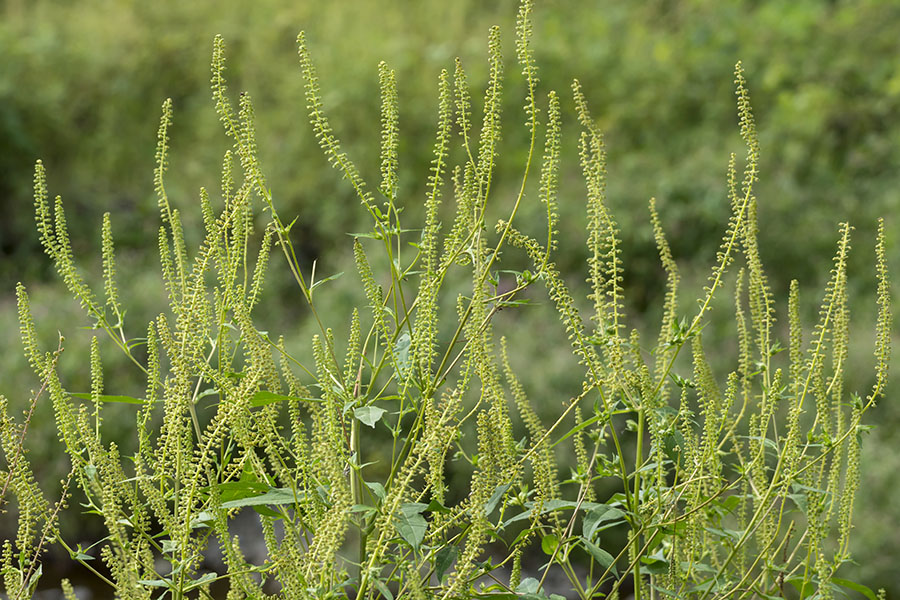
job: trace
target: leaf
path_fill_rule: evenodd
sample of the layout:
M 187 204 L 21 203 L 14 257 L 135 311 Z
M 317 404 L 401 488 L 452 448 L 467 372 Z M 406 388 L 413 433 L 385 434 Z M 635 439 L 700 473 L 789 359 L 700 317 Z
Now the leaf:
M 435 573 L 439 581 L 443 582 L 443 578 L 449 568 L 456 559 L 458 554 L 458 548 L 455 546 L 444 546 L 436 554 L 434 560 L 434 565 Z
M 864 585 L 841 578 L 832 577 L 831 582 L 838 585 L 857 592 L 865 596 L 869 600 L 877 600 L 876 594 L 871 589 Z
M 281 505 L 295 504 L 303 494 L 296 494 L 289 488 L 271 488 L 266 493 L 256 496 L 251 496 L 229 501 L 222 504 L 222 508 L 228 509 L 248 506 Z
M 384 501 L 386 493 L 383 485 L 379 482 L 364 482 L 364 483 L 373 493 L 379 500 Z
M 651 583 L 650 587 L 661 592 L 671 598 L 678 600 L 682 600 L 683 597 L 676 592 L 669 589 L 658 586 Z
M 138 583 L 146 586 L 155 587 L 163 587 L 168 588 L 170 585 L 170 581 L 162 579 L 157 579 L 151 580 L 139 579 Z
M 547 595 L 540 589 L 540 583 L 535 579 L 530 577 L 521 581 L 515 590 L 517 597 L 521 600 L 548 600 Z M 549 600 L 565 600 L 565 598 L 556 594 L 551 594 Z
M 601 413 L 594 416 L 571 429 L 558 440 L 549 446 L 551 449 L 560 443 L 564 441 L 569 437 L 594 423 L 602 419 L 606 419 L 608 415 Z
M 604 522 L 622 519 L 626 515 L 622 510 L 606 505 L 602 504 L 591 509 L 585 516 L 583 522 L 583 535 L 586 540 L 591 541 L 599 526 Z
M 395 600 L 392 594 L 390 591 L 380 579 L 374 579 L 374 585 L 378 590 L 381 594 L 383 596 L 389 600 Z
M 269 490 L 269 485 L 260 482 L 247 480 L 248 481 L 234 481 L 217 484 L 217 491 L 219 492 L 220 500 L 223 502 L 256 496 Z M 209 493 L 209 488 L 203 488 L 205 493 Z
M 371 428 L 374 428 L 376 423 L 378 422 L 387 411 L 382 408 L 374 406 L 362 406 L 354 409 L 354 416 L 360 421 Z
M 145 404 L 146 400 L 144 399 L 121 395 L 100 395 L 98 399 L 102 402 L 109 402 L 133 404 Z M 91 393 L 70 393 L 71 396 L 84 400 L 92 401 L 93 399 Z
M 325 283 L 337 279 L 343 275 L 343 272 L 339 272 L 324 279 L 322 279 L 311 284 L 309 288 L 309 292 L 312 293 L 316 288 Z
M 723 528 L 703 527 L 706 531 L 718 537 L 723 538 L 729 538 L 735 541 L 739 541 L 743 533 L 742 531 L 730 529 Z
M 434 513 L 449 513 L 450 509 L 443 505 L 435 499 L 432 499 L 425 509 L 426 511 Z
M 787 497 L 790 498 L 802 513 L 806 514 L 807 510 L 807 496 L 804 494 L 788 494 Z
M 685 441 L 681 432 L 676 429 L 667 433 L 663 440 L 663 449 L 667 458 L 680 467 L 684 467 L 684 460 L 683 451 L 685 447 Z
M 660 552 L 652 556 L 643 556 L 640 560 L 643 566 L 641 570 L 654 575 L 666 574 L 669 570 L 669 562 L 665 559 L 661 549 Z
M 191 583 L 184 588 L 184 591 L 188 591 L 194 589 L 203 585 L 216 579 L 217 577 L 216 573 L 211 572 L 205 574 L 197 579 L 191 581 Z
M 496 488 L 490 499 L 484 504 L 485 516 L 490 516 L 495 509 L 502 497 L 511 486 L 511 483 L 498 485 Z
M 615 560 L 613 556 L 592 542 L 586 539 L 583 540 L 586 548 L 596 562 L 604 568 L 609 569 L 617 576 L 617 571 L 614 562 Z
M 811 596 L 815 590 L 815 585 L 801 577 L 795 577 L 785 580 L 797 589 L 801 599 L 802 600 Z
M 404 376 L 410 365 L 410 359 L 409 355 L 411 343 L 410 333 L 404 332 L 398 339 L 395 345 L 394 351 L 397 358 L 399 373 Z
M 550 534 L 551 535 L 544 536 L 541 541 L 541 547 L 543 552 L 548 555 L 552 556 L 559 545 L 559 540 L 556 535 Z
M 252 507 L 252 509 L 259 514 L 268 517 L 272 518 L 277 519 L 283 518 L 283 515 L 265 505 L 257 505 Z
M 366 518 L 378 511 L 372 506 L 361 504 L 355 504 L 351 507 L 350 512 L 355 513 L 363 513 Z
M 214 520 L 213 515 L 207 511 L 202 511 L 195 517 L 190 521 L 190 526 L 192 529 L 203 528 L 207 528 L 209 527 L 208 523 Z
M 522 580 L 516 588 L 515 591 L 518 594 L 535 594 L 538 592 L 540 584 L 538 580 L 531 577 L 529 577 Z
M 401 507 L 401 511 L 395 517 L 395 521 L 398 532 L 405 541 L 417 552 L 424 538 L 427 528 L 427 522 L 420 512 L 414 512 Z
M 304 398 L 288 396 L 264 390 L 260 390 L 253 394 L 250 403 L 251 407 L 258 407 L 278 402 L 296 400 L 294 401 L 316 402 L 320 402 L 320 399 L 314 398 Z
M 428 505 L 421 503 L 403 503 L 400 507 L 400 509 L 403 514 L 410 515 L 420 514 L 428 509 Z
M 207 388 L 199 393 L 196 397 L 197 400 L 208 396 L 215 395 L 219 395 L 219 390 L 215 388 Z

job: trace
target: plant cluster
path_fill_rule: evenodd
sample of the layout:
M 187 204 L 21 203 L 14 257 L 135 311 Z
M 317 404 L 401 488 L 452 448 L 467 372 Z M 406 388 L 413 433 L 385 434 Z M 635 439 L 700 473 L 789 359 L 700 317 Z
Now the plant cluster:
M 197 249 L 188 250 L 180 213 L 169 201 L 165 184 L 173 102 L 164 102 L 154 176 L 161 219 L 158 246 L 168 306 L 135 338 L 118 290 L 110 216 L 102 224 L 103 295 L 94 292 L 75 266 L 62 199 L 50 202 L 42 163 L 35 170 L 36 222 L 42 245 L 95 327 L 128 357 L 147 382 L 143 399 L 106 393 L 98 338 L 90 348 L 91 391 L 71 394 L 56 371 L 64 339 L 53 353 L 40 350 L 24 285 L 17 288 L 24 351 L 41 384 L 30 405 L 48 395 L 71 467 L 61 501 L 52 506 L 35 483 L 22 443 L 30 418 L 18 423 L 1 400 L 5 487 L 18 501 L 18 537 L 3 544 L 0 566 L 9 598 L 27 598 L 38 584 L 42 550 L 57 543 L 123 598 L 200 597 L 255 598 L 561 598 L 544 586 L 551 572 L 562 572 L 577 598 L 616 597 L 627 590 L 637 598 L 830 598 L 844 588 L 875 597 L 868 588 L 838 576 L 846 560 L 859 475 L 863 416 L 885 392 L 891 320 L 882 224 L 875 244 L 878 299 L 874 388 L 864 396 L 848 393 L 843 383 L 848 347 L 847 263 L 851 226 L 841 224 L 834 263 L 815 328 L 804 333 L 799 314 L 799 285 L 793 282 L 787 304 L 788 340 L 783 348 L 775 334 L 776 305 L 759 255 L 755 189 L 759 174 L 759 145 L 741 64 L 734 70 L 740 130 L 748 152 L 741 168 L 732 154 L 726 180 L 731 214 L 705 290 L 691 316 L 680 317 L 678 270 L 652 200 L 649 213 L 668 284 L 658 338 L 649 344 L 626 326 L 620 231 L 605 199 L 605 146 L 578 81 L 572 85 L 587 206 L 589 310 L 583 311 L 552 260 L 558 239 L 562 102 L 554 90 L 541 97 L 531 45 L 532 2 L 522 0 L 516 27 L 516 56 L 525 84 L 525 125 L 530 139 L 517 195 L 503 220 L 488 222 L 501 131 L 504 70 L 498 27 L 488 35 L 489 72 L 479 127 L 462 62 L 438 75 L 438 107 L 423 224 L 413 230 L 404 221 L 399 186 L 399 107 L 394 71 L 379 66 L 382 107 L 381 180 L 372 189 L 342 147 L 327 117 L 315 68 L 302 33 L 297 39 L 310 123 L 327 160 L 347 179 L 372 221 L 371 231 L 353 234 L 353 253 L 366 303 L 349 316 L 349 335 L 339 343 L 317 309 L 332 277 L 317 278 L 314 265 L 302 265 L 258 159 L 252 98 L 242 92 L 236 107 L 226 91 L 224 41 L 215 38 L 211 87 L 221 125 L 234 146 L 224 154 L 220 192 L 199 191 L 205 236 Z M 496 328 L 499 310 L 519 310 L 538 285 L 546 288 L 584 375 L 579 393 L 562 404 L 554 423 L 543 423 L 511 366 L 510 349 Z M 320 332 L 310 341 L 315 364 L 302 364 L 279 338 L 255 326 L 272 246 L 280 250 Z M 739 360 L 723 384 L 716 378 L 703 347 L 703 328 L 714 300 L 732 281 Z M 102 519 L 108 536 L 89 549 L 68 543 L 56 520 L 74 486 L 86 511 Z M 136 451 L 126 456 L 103 436 L 103 407 L 112 401 L 136 404 Z M 236 512 L 255 510 L 269 556 L 255 564 L 228 525 Z M 521 206 L 535 196 L 546 214 L 545 233 L 529 236 L 516 221 Z M 447 468 L 470 474 L 464 499 L 452 503 Z M 210 571 L 204 560 L 210 542 L 219 545 L 226 571 Z M 568 446 L 576 460 L 570 476 L 561 475 L 557 452 Z M 527 270 L 499 268 L 517 250 L 531 263 Z M 441 223 L 443 196 L 453 198 L 453 222 Z M 533 577 L 526 564 L 536 552 L 544 557 Z M 469 280 L 466 293 L 453 293 L 452 281 Z M 455 305 L 456 321 L 443 320 L 447 303 Z M 597 497 L 613 481 L 614 494 Z

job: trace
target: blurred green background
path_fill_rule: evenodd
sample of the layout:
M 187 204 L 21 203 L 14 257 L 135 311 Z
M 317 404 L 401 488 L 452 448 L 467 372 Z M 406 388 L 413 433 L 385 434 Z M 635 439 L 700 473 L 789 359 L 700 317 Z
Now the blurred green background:
M 308 126 L 295 46 L 297 31 L 306 30 L 335 132 L 372 184 L 378 177 L 379 104 L 376 67 L 382 59 L 397 72 L 401 106 L 401 192 L 410 225 L 420 209 L 434 129 L 437 73 L 461 56 L 477 99 L 484 82 L 487 29 L 497 23 L 503 30 L 508 75 L 496 216 L 506 211 L 524 159 L 523 88 L 514 57 L 515 0 L 287 2 L 177 2 L 7 0 L 0 4 L 0 243 L 0 391 L 23 409 L 36 382 L 21 355 L 15 313 L 14 282 L 27 283 L 43 341 L 54 348 L 58 330 L 70 340 L 61 366 L 70 390 L 88 389 L 86 320 L 53 274 L 34 233 L 31 194 L 33 163 L 41 157 L 48 170 L 51 194 L 64 197 L 76 253 L 90 281 L 99 281 L 99 226 L 102 212 L 111 211 L 132 337 L 139 337 L 146 321 L 164 307 L 155 251 L 158 222 L 152 179 L 159 108 L 165 97 L 173 97 L 175 109 L 168 191 L 190 224 L 198 224 L 198 188 L 217 189 L 225 140 L 209 97 L 209 61 L 213 36 L 220 32 L 227 42 L 229 90 L 250 92 L 255 101 L 261 159 L 282 215 L 299 216 L 294 239 L 307 263 L 318 259 L 318 273 L 349 272 L 332 287 L 332 322 L 342 331 L 355 285 L 346 232 L 368 230 L 367 217 L 348 187 L 323 159 Z M 829 269 L 840 220 L 855 225 L 852 270 L 853 347 L 848 386 L 864 395 L 871 384 L 874 303 L 873 236 L 877 216 L 886 218 L 890 267 L 898 275 L 897 210 L 900 203 L 900 70 L 897 59 L 900 3 L 891 0 L 665 1 L 642 2 L 537 0 L 534 46 L 541 77 L 541 103 L 550 88 L 560 91 L 567 116 L 561 203 L 563 243 L 556 261 L 576 288 L 584 281 L 583 200 L 569 86 L 577 76 L 607 137 L 609 202 L 623 231 L 629 313 L 635 326 L 653 332 L 665 284 L 650 232 L 646 203 L 654 196 L 686 283 L 681 306 L 686 315 L 714 257 L 728 214 L 724 177 L 730 151 L 742 156 L 734 105 L 733 67 L 743 60 L 759 129 L 762 157 L 759 188 L 761 250 L 784 317 L 788 282 L 799 279 L 810 324 Z M 894 498 L 900 464 L 897 404 L 886 400 L 869 417 L 880 426 L 864 442 L 864 479 L 857 507 L 855 559 L 840 575 L 900 593 L 895 569 L 900 537 L 887 523 L 900 522 L 900 504 Z M 538 307 L 504 318 L 520 351 L 514 362 L 527 368 L 529 394 L 550 416 L 570 391 L 568 350 L 553 314 Z M 310 338 L 302 301 L 277 255 L 269 279 L 269 297 L 263 325 L 301 345 Z M 62 468 L 49 406 L 40 406 L 30 431 L 30 455 L 51 487 Z M 125 362 L 106 351 L 107 389 L 136 394 L 142 384 Z M 731 301 L 723 296 L 714 315 L 721 340 L 722 376 L 735 345 L 728 331 Z M 115 406 L 106 420 L 127 440 L 131 411 Z M 528 204 L 523 218 L 539 228 L 540 206 Z M 559 340 L 559 352 L 546 352 L 549 340 Z

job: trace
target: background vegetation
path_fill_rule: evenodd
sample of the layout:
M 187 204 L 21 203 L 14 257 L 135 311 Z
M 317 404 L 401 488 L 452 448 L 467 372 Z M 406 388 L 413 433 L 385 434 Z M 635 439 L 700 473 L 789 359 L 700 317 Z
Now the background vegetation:
M 66 198 L 78 256 L 98 257 L 96 231 L 103 211 L 115 215 L 123 287 L 147 304 L 130 310 L 151 312 L 163 297 L 155 263 L 145 248 L 158 226 L 151 182 L 159 104 L 172 96 L 176 109 L 168 190 L 175 205 L 195 205 L 199 185 L 215 185 L 225 141 L 209 100 L 208 67 L 212 36 L 220 32 L 228 39 L 230 88 L 251 90 L 256 102 L 261 156 L 282 214 L 299 214 L 294 243 L 322 274 L 346 270 L 352 241 L 343 232 L 361 230 L 366 216 L 337 172 L 327 169 L 305 119 L 302 86 L 294 46 L 296 31 L 304 28 L 319 67 L 328 110 L 347 150 L 368 176 L 378 173 L 378 105 L 376 66 L 381 59 L 398 72 L 403 140 L 400 159 L 408 172 L 426 172 L 436 93 L 434 75 L 460 55 L 475 86 L 484 84 L 484 36 L 490 24 L 501 24 L 510 62 L 515 1 L 383 3 L 362 1 L 322 5 L 264 0 L 253 3 L 136 3 L 90 0 L 73 5 L 38 0 L 2 3 L 0 28 L 0 190 L 0 331 L 6 332 L 0 362 L 0 386 L 13 402 L 35 386 L 18 346 L 13 292 L 16 280 L 29 280 L 35 317 L 48 341 L 64 326 L 70 344 L 61 366 L 89 384 L 77 344 L 88 342 L 74 327 L 88 324 L 52 277 L 34 232 L 31 199 L 32 167 L 38 156 L 48 165 L 50 189 Z M 798 277 L 811 306 L 828 273 L 839 221 L 848 220 L 855 226 L 851 271 L 862 274 L 850 299 L 860 320 L 851 337 L 863 349 L 873 345 L 864 314 L 874 304 L 871 249 L 876 215 L 886 216 L 890 270 L 900 272 L 896 243 L 900 147 L 900 77 L 895 54 L 900 7 L 890 2 L 601 2 L 555 1 L 538 4 L 534 47 L 546 88 L 566 89 L 577 75 L 607 137 L 610 201 L 623 231 L 629 314 L 655 321 L 665 285 L 646 213 L 646 199 L 655 195 L 677 259 L 687 277 L 705 275 L 729 211 L 723 182 L 728 152 L 739 149 L 733 106 L 732 67 L 743 59 L 752 92 L 762 146 L 760 196 L 761 252 L 777 296 L 785 297 L 789 279 Z M 880 427 L 866 441 L 855 555 L 860 564 L 854 578 L 900 592 L 893 579 L 891 558 L 900 555 L 900 537 L 891 537 L 883 523 L 900 520 L 900 506 L 890 501 L 900 461 L 894 454 L 898 408 L 886 401 L 876 410 Z M 557 368 L 538 309 L 522 324 L 521 361 L 543 364 L 525 384 L 533 397 L 552 397 L 568 376 Z M 584 261 L 581 239 L 582 191 L 575 170 L 562 175 L 561 222 L 577 241 L 560 246 L 559 267 L 577 274 Z M 299 341 L 308 340 L 301 301 L 276 292 L 290 289 L 285 271 L 272 270 L 268 314 L 273 323 L 293 323 Z M 39 410 L 30 433 L 34 463 L 41 463 L 41 436 L 54 436 L 51 413 Z M 416 211 L 424 192 L 401 180 L 401 194 L 409 211 Z M 564 163 L 577 170 L 574 132 L 563 130 Z M 114 363 L 106 386 L 128 393 L 141 383 L 116 377 Z M 501 150 L 500 172 L 517 169 L 523 158 Z M 45 480 L 59 479 L 54 457 L 46 456 Z M 848 375 L 871 373 L 871 361 L 848 368 Z M 510 96 L 507 119 L 518 118 L 519 99 Z M 849 389 L 866 390 L 871 381 L 849 380 Z M 509 148 L 526 147 L 513 138 L 504 141 Z

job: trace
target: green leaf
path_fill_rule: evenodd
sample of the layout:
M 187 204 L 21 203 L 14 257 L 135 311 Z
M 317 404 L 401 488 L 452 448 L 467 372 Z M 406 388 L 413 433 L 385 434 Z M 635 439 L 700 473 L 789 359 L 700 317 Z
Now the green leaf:
M 420 514 L 426 510 L 427 510 L 428 505 L 421 503 L 404 503 L 400 506 L 400 510 L 403 514 L 410 515 Z
M 434 565 L 435 573 L 439 581 L 443 582 L 444 576 L 449 568 L 456 559 L 458 554 L 458 548 L 455 546 L 444 546 L 436 554 L 434 560 Z
M 808 506 L 807 505 L 807 496 L 804 494 L 788 494 L 787 497 L 790 498 L 802 513 L 806 514 Z
M 539 582 L 533 578 L 526 578 L 517 586 L 515 591 L 517 596 L 520 600 L 548 600 L 547 596 L 540 588 Z M 565 600 L 565 597 L 555 594 L 550 594 L 549 600 Z
M 155 587 L 160 587 L 167 588 L 171 586 L 169 580 L 160 579 L 148 580 L 142 579 L 137 581 L 138 583 L 146 586 Z
M 214 517 L 210 512 L 206 511 L 202 511 L 195 516 L 190 522 L 190 526 L 192 529 L 203 528 L 207 528 L 209 527 L 208 523 L 213 521 Z
M 434 513 L 449 513 L 450 509 L 440 503 L 436 500 L 432 499 L 425 509 L 426 511 Z
M 264 390 L 260 390 L 253 394 L 250 403 L 251 407 L 258 407 L 278 402 L 296 400 L 296 401 L 313 402 L 319 402 L 322 400 L 315 398 L 304 398 L 288 396 Z
M 531 577 L 529 577 L 522 580 L 516 588 L 515 591 L 518 594 L 534 594 L 538 593 L 539 588 L 540 584 L 538 580 Z
M 217 490 L 220 497 L 220 501 L 224 502 L 256 496 L 268 491 L 269 487 L 267 484 L 249 480 L 235 481 L 217 484 Z M 205 493 L 209 493 L 209 488 L 203 488 Z
M 217 577 L 216 573 L 207 573 L 197 579 L 191 581 L 189 585 L 184 588 L 184 591 L 188 591 L 194 589 L 203 585 L 216 579 Z
M 351 507 L 350 512 L 355 513 L 363 513 L 365 517 L 367 517 L 377 512 L 375 508 L 371 506 L 362 504 L 355 504 Z
M 400 335 L 395 345 L 394 352 L 397 358 L 399 373 L 404 377 L 410 365 L 410 358 L 409 356 L 411 344 L 411 339 L 409 333 L 405 332 Z
M 585 516 L 583 522 L 583 535 L 586 540 L 591 541 L 599 526 L 604 522 L 618 520 L 624 518 L 625 514 L 622 510 L 606 505 L 602 504 L 591 509 Z
M 812 582 L 808 581 L 801 577 L 795 577 L 785 580 L 795 587 L 798 591 L 800 595 L 800 599 L 803 600 L 811 596 L 815 591 L 815 586 Z
M 382 408 L 374 406 L 362 406 L 354 409 L 354 416 L 360 421 L 371 428 L 374 428 L 376 423 L 378 422 L 387 411 Z
M 142 404 L 146 403 L 146 399 L 137 398 L 121 395 L 100 395 L 99 398 L 101 402 L 109 402 L 133 404 Z M 93 399 L 91 393 L 70 393 L 70 396 L 85 400 L 91 401 Z
M 266 493 L 255 496 L 250 496 L 222 503 L 222 508 L 229 509 L 250 506 L 277 505 L 287 505 L 296 503 L 298 499 L 302 497 L 302 494 L 296 494 L 289 488 L 271 488 Z
M 845 579 L 832 577 L 831 582 L 835 584 L 857 592 L 865 596 L 869 600 L 877 600 L 877 596 L 871 589 L 864 585 L 851 581 Z
M 374 579 L 374 585 L 378 590 L 381 594 L 383 596 L 389 600 L 395 600 L 392 594 L 390 591 L 380 579 Z
M 324 279 L 322 279 L 311 284 L 309 288 L 309 292 L 312 293 L 316 288 L 325 283 L 337 279 L 343 275 L 343 272 L 339 272 Z
M 685 441 L 681 432 L 676 429 L 667 433 L 663 440 L 663 449 L 666 456 L 672 462 L 680 467 L 684 467 L 684 461 L 683 452 L 685 448 Z
M 426 505 L 422 505 L 422 509 L 416 512 L 407 508 L 410 505 L 403 505 L 401 510 L 395 517 L 395 522 L 398 532 L 405 541 L 417 552 L 424 538 L 427 528 L 427 521 L 420 513 Z
M 571 429 L 558 440 L 553 443 L 550 447 L 551 449 L 571 436 L 585 428 L 602 419 L 606 419 L 608 415 L 601 413 L 594 416 Z
M 743 533 L 742 531 L 730 529 L 723 528 L 703 527 L 706 531 L 718 537 L 723 538 L 729 538 L 735 541 L 739 541 Z
M 605 569 L 610 568 L 614 575 L 618 575 L 614 562 L 615 560 L 613 556 L 589 540 L 584 539 L 583 542 L 586 548 L 596 562 Z
M 544 536 L 541 541 L 541 547 L 543 552 L 548 555 L 553 555 L 556 549 L 559 545 L 559 539 L 556 535 L 550 534 L 551 535 Z
M 490 499 L 484 504 L 485 516 L 490 516 L 500 501 L 502 497 L 511 486 L 511 482 L 506 484 L 502 484 L 497 486 Z
M 380 482 L 364 482 L 364 483 L 373 493 L 381 502 L 385 499 L 386 494 L 385 490 L 383 486 Z
M 669 573 L 669 563 L 665 558 L 661 549 L 658 553 L 652 556 L 643 556 L 640 560 L 643 566 L 640 570 L 656 575 Z
M 257 505 L 252 507 L 252 509 L 259 514 L 268 517 L 278 519 L 283 518 L 284 515 L 272 509 L 265 505 Z

